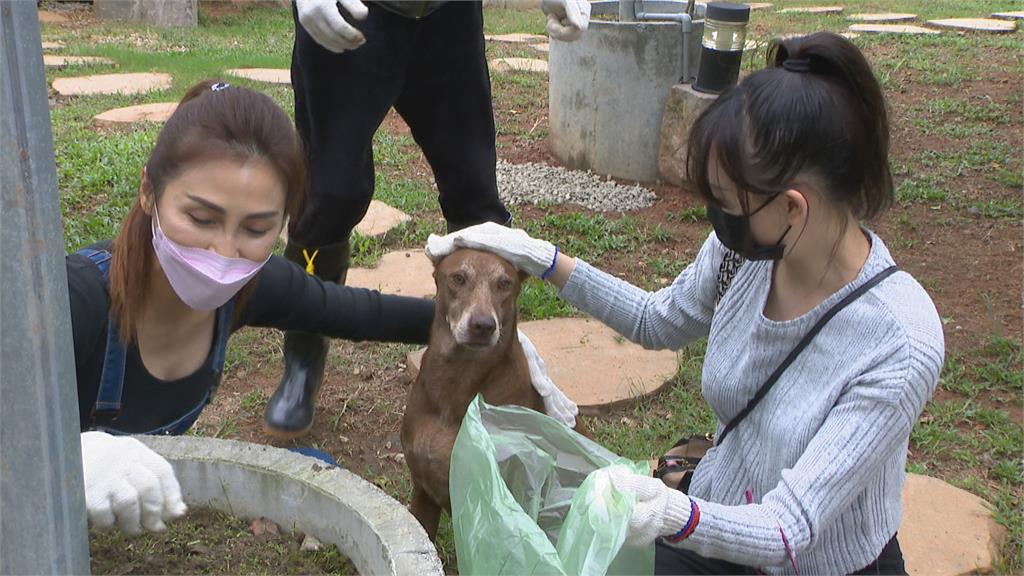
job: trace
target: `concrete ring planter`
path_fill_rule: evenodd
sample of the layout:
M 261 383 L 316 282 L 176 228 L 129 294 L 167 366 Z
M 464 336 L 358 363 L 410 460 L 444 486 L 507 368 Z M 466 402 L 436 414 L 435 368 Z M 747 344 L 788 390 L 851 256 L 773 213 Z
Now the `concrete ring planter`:
M 207 506 L 244 518 L 266 517 L 287 529 L 294 529 L 313 535 L 322 542 L 334 544 L 352 561 L 361 574 L 444 574 L 433 544 L 419 524 L 404 506 L 373 485 L 344 469 L 328 466 L 318 460 L 279 448 L 242 442 L 185 436 L 173 437 L 139 436 L 140 440 L 171 462 L 181 486 L 185 502 L 190 506 Z

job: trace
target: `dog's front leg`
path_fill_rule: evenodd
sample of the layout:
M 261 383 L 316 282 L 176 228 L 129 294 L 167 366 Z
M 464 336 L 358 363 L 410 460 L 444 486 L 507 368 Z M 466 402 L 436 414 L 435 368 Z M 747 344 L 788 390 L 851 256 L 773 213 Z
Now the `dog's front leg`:
M 414 484 L 410 506 L 410 511 L 423 527 L 427 533 L 431 541 L 435 541 L 436 535 L 439 525 L 441 509 L 419 484 Z

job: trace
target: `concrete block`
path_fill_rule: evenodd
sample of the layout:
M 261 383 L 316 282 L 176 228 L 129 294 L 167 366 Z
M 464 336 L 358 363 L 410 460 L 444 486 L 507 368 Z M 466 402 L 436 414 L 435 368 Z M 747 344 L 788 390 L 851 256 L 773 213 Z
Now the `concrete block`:
M 165 122 L 171 115 L 177 107 L 177 102 L 163 102 L 138 105 L 114 109 L 103 112 L 93 117 L 94 125 L 98 127 L 111 127 L 127 125 L 139 122 L 154 122 L 158 123 Z
M 372 200 L 368 209 L 362 220 L 355 226 L 355 231 L 364 236 L 379 236 L 386 233 L 392 229 L 405 222 L 411 220 L 411 217 L 398 209 L 394 208 L 383 202 L 376 200 Z
M 706 107 L 717 98 L 717 95 L 698 92 L 688 84 L 678 84 L 671 87 L 662 120 L 658 158 L 659 177 L 666 182 L 679 186 L 685 173 L 686 148 L 691 126 L 695 120 Z
M 290 85 L 291 81 L 291 74 L 289 69 L 257 68 L 240 68 L 238 69 L 229 69 L 224 72 L 230 75 L 245 78 L 252 80 L 276 84 L 283 84 Z
M 948 19 L 928 20 L 927 24 L 935 27 L 966 31 L 977 31 L 1001 33 L 1007 33 L 1016 31 L 1016 21 L 985 18 L 950 18 Z
M 105 94 L 136 94 L 159 90 L 170 89 L 172 82 L 171 74 L 161 73 L 126 73 L 124 74 L 107 74 L 79 77 L 58 78 L 53 81 L 53 87 L 60 95 L 67 96 Z
M 383 293 L 415 297 L 433 297 L 436 290 L 433 276 L 434 266 L 423 250 L 403 250 L 385 254 L 375 268 L 350 268 L 346 284 L 352 286 L 378 290 Z
M 160 27 L 197 27 L 197 0 L 94 0 L 94 12 L 99 19 L 138 22 Z
M 548 73 L 548 64 L 545 60 L 525 58 L 499 58 L 493 59 L 488 63 L 493 72 L 502 73 L 513 71 L 518 71 L 544 73 Z
M 1000 544 L 1005 537 L 1005 528 L 995 522 L 988 504 L 979 497 L 934 478 L 907 473 L 903 494 L 903 515 L 898 535 L 907 570 L 910 574 L 943 576 L 950 575 L 990 573 L 998 557 Z

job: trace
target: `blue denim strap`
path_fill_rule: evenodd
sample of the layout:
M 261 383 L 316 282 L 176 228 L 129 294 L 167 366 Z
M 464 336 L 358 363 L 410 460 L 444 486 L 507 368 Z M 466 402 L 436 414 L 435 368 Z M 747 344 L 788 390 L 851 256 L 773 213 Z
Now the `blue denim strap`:
M 126 351 L 119 338 L 115 320 L 111 317 L 108 321 L 107 338 L 102 373 L 96 402 L 92 411 L 92 417 L 116 418 L 119 414 L 121 409 L 121 398 L 123 387 Z M 88 257 L 100 270 L 105 281 L 109 286 L 109 269 L 112 256 L 110 251 L 85 248 L 76 253 Z

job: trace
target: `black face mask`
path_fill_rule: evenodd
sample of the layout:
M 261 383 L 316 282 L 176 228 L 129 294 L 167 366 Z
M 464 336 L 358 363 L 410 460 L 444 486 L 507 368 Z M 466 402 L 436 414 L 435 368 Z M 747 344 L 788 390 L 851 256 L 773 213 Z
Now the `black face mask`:
M 725 213 L 720 207 L 709 204 L 707 208 L 707 216 L 712 225 L 719 240 L 729 249 L 738 253 L 747 260 L 755 261 L 780 260 L 783 256 L 785 245 L 780 243 L 792 226 L 787 227 L 775 245 L 757 245 L 750 231 L 749 218 L 755 214 L 773 201 L 780 194 L 777 193 L 748 215 L 733 215 Z

